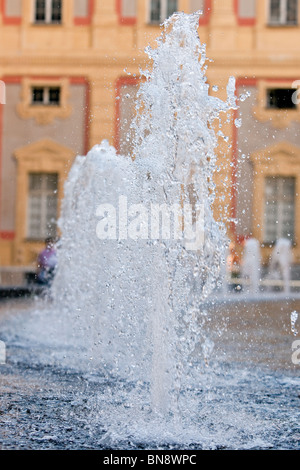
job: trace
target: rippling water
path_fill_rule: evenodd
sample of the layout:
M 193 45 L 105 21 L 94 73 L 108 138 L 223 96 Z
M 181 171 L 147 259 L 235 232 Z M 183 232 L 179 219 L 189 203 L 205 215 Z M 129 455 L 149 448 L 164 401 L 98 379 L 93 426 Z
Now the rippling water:
M 299 449 L 299 416 L 300 392 L 299 366 L 292 363 L 292 343 L 297 338 L 291 333 L 290 316 L 292 311 L 299 311 L 300 301 L 289 301 L 245 303 L 241 301 L 227 304 L 219 303 L 207 309 L 207 334 L 213 345 L 198 382 L 181 392 L 181 419 L 170 416 L 164 418 L 152 414 L 148 396 L 148 384 L 131 382 L 110 374 L 109 370 L 97 369 L 91 358 L 87 357 L 85 370 L 75 357 L 79 354 L 75 347 L 61 343 L 49 316 L 49 307 L 43 302 L 22 301 L 3 303 L 0 310 L 1 336 L 7 347 L 7 363 L 0 366 L 1 377 L 0 426 L 0 449 L 223 449 Z M 189 408 L 198 410 L 191 418 Z

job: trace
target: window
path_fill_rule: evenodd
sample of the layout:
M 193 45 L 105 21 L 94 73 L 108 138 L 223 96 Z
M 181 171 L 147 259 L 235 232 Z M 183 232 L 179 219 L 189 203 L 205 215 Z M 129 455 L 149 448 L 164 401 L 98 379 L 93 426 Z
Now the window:
M 57 205 L 58 207 L 58 198 L 57 194 L 58 188 L 58 173 L 29 173 L 29 188 L 28 211 L 28 237 L 32 239 L 44 239 L 48 237 L 56 237 Z
M 291 177 L 265 177 L 265 207 L 264 236 L 264 242 L 273 243 L 280 238 L 287 238 L 293 241 L 294 239 L 295 215 L 295 178 Z
M 160 23 L 170 16 L 175 12 L 178 10 L 178 1 L 176 0 L 151 0 L 150 3 L 150 22 L 153 23 Z
M 274 89 L 267 89 L 267 108 L 272 109 L 296 109 L 297 106 L 293 98 L 294 92 L 295 94 L 296 89 L 288 88 L 278 88 Z
M 258 94 L 256 102 L 252 109 L 252 112 L 256 120 L 262 122 L 268 122 L 273 128 L 278 129 L 286 128 L 293 122 L 300 122 L 300 113 L 299 96 L 297 86 L 297 81 L 288 80 L 277 78 L 279 79 L 261 80 L 258 81 Z
M 59 106 L 60 104 L 60 98 L 61 92 L 60 87 L 48 87 L 34 86 L 36 87 L 32 87 L 32 105 L 55 106 Z
M 35 0 L 35 23 L 60 24 L 62 21 L 62 0 Z
M 298 0 L 270 0 L 270 6 L 269 21 L 271 25 L 296 25 L 298 22 Z

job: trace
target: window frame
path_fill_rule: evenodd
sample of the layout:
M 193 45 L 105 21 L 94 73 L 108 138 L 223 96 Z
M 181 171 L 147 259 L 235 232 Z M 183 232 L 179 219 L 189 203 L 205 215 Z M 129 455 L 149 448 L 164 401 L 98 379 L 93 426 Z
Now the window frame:
M 285 88 L 294 88 L 297 80 L 273 79 L 268 79 L 266 80 L 259 80 L 257 84 L 258 94 L 256 102 L 252 110 L 252 114 L 254 115 L 255 119 L 261 122 L 269 122 L 274 128 L 279 129 L 286 127 L 293 121 L 300 122 L 300 107 L 298 102 L 294 108 L 286 109 L 268 108 L 267 103 L 268 98 L 267 91 L 268 89 Z
M 33 24 L 38 25 L 54 25 L 60 26 L 63 22 L 63 0 L 61 0 L 61 16 L 60 21 L 55 20 L 55 21 L 52 20 L 53 8 L 53 2 L 56 0 L 45 0 L 45 20 L 37 20 L 36 18 L 37 6 L 37 0 L 33 0 Z
M 265 202 L 264 181 L 265 177 L 282 177 L 287 178 L 291 177 L 295 178 L 295 188 L 294 201 L 295 205 L 294 218 L 294 237 L 293 246 L 296 259 L 300 261 L 300 219 L 298 215 L 297 207 L 299 207 L 300 197 L 300 147 L 294 145 L 287 141 L 283 140 L 268 147 L 264 146 L 258 149 L 253 153 L 250 154 L 250 160 L 253 166 L 252 216 L 251 231 L 252 236 L 260 241 L 264 248 L 264 258 L 267 262 L 270 253 L 269 249 L 274 245 L 268 243 L 264 243 L 264 214 Z
M 297 7 L 296 16 L 296 21 L 294 22 L 287 22 L 288 12 L 288 0 L 279 0 L 280 2 L 280 17 L 278 21 L 274 20 L 272 20 L 271 10 L 272 4 L 272 0 L 269 0 L 268 5 L 268 26 L 277 27 L 295 27 L 299 25 L 299 4 L 298 0 L 297 0 L 297 4 L 296 9 Z
M 22 89 L 20 96 L 21 100 L 17 105 L 17 114 L 23 119 L 29 119 L 34 118 L 38 125 L 42 125 L 51 124 L 56 118 L 65 119 L 70 117 L 73 109 L 69 102 L 70 92 L 70 80 L 67 78 L 55 79 L 57 78 L 26 78 L 28 77 L 22 79 L 21 83 Z M 46 88 L 44 87 L 53 88 L 60 88 L 60 99 L 59 103 L 46 105 L 41 102 L 33 102 L 32 92 L 33 88 Z
M 61 91 L 62 91 L 60 86 L 51 85 L 49 86 L 37 86 L 33 85 L 31 89 L 31 106 L 43 106 L 56 107 L 60 107 L 61 105 Z M 42 89 L 44 93 L 43 94 L 43 101 L 34 101 L 33 96 L 34 98 L 34 90 L 37 89 Z M 50 101 L 50 91 L 51 89 L 55 89 L 59 90 L 59 98 L 57 102 L 53 101 Z
M 168 9 L 168 1 L 170 0 L 160 0 L 161 3 L 160 8 L 160 19 L 156 21 L 155 21 L 151 19 L 152 5 L 152 0 L 149 0 L 148 5 L 148 16 L 147 20 L 148 24 L 153 25 L 159 25 L 165 21 L 168 17 L 167 15 Z M 177 7 L 175 11 L 178 11 L 179 4 L 179 0 L 175 0 L 177 1 Z
M 27 240 L 43 240 L 48 237 L 51 236 L 55 237 L 57 233 L 58 204 L 59 202 L 58 196 L 59 182 L 59 172 L 28 172 L 28 190 L 27 209 L 26 232 L 26 236 Z M 35 196 L 41 200 L 41 209 L 39 212 L 39 232 L 36 236 L 31 230 L 31 218 L 32 214 L 30 198 Z M 47 232 L 49 223 L 48 218 L 47 204 L 47 200 L 48 196 L 55 196 L 56 201 L 56 205 L 55 209 L 56 213 L 56 221 L 53 225 L 55 229 L 52 234 Z M 30 179 L 32 175 L 37 175 L 41 176 L 41 187 L 36 189 L 30 188 Z M 49 189 L 47 186 L 47 179 L 49 175 L 56 176 L 56 189 Z
M 32 143 L 27 144 L 15 150 L 13 154 L 16 162 L 17 182 L 17 189 L 18 195 L 16 202 L 15 216 L 17 221 L 14 234 L 16 243 L 15 250 L 18 255 L 18 263 L 29 264 L 36 261 L 37 254 L 41 249 L 41 244 L 45 240 L 33 240 L 27 239 L 27 224 L 28 178 L 29 173 L 58 173 L 58 206 L 57 211 L 59 219 L 61 211 L 61 202 L 64 196 L 64 184 L 68 173 L 76 156 L 76 152 L 72 149 L 61 144 L 50 138 L 43 138 Z M 57 225 L 57 235 L 60 236 L 60 229 Z
M 297 178 L 294 176 L 272 175 L 273 176 L 267 175 L 264 178 L 264 208 L 263 231 L 263 243 L 267 245 L 275 244 L 278 239 L 283 238 L 288 238 L 294 245 L 296 234 L 296 198 Z M 274 227 L 268 228 L 268 220 L 267 209 L 269 201 L 267 197 L 267 188 L 268 180 L 271 181 L 273 180 L 275 184 L 275 188 L 276 195 L 272 201 L 274 205 L 276 213 L 276 218 Z M 282 206 L 285 199 L 290 205 L 291 214 L 294 216 L 292 220 L 293 226 L 291 232 L 290 237 L 283 233 L 286 222 L 283 220 L 285 211 Z M 292 202 L 289 201 L 289 197 L 285 189 L 286 189 L 284 183 L 288 180 L 293 181 L 293 191 Z M 266 234 L 274 228 L 276 233 L 275 240 L 269 240 Z

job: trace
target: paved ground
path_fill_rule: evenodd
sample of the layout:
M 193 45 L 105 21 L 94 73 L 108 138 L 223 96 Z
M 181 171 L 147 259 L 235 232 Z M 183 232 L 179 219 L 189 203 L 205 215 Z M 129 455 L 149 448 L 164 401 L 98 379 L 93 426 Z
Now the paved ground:
M 8 356 L 6 365 L 0 366 L 0 449 L 154 449 L 158 448 L 199 449 L 221 448 L 300 449 L 300 436 L 299 417 L 300 395 L 299 365 L 292 364 L 292 341 L 300 337 L 291 334 L 290 315 L 292 311 L 300 311 L 300 301 L 265 302 L 244 304 L 240 302 L 226 306 L 219 304 L 209 310 L 209 328 L 214 334 L 215 349 L 210 363 L 203 373 L 201 386 L 191 392 L 191 401 L 198 402 L 198 411 L 195 438 L 185 445 L 176 438 L 171 425 L 163 435 L 163 422 L 152 422 L 147 406 L 139 401 L 141 393 L 147 393 L 141 385 L 128 383 L 102 373 L 90 374 L 60 365 L 48 349 L 39 343 L 29 344 L 22 336 L 22 321 L 13 336 L 7 325 L 11 319 L 22 312 L 24 324 L 32 306 L 32 299 L 0 303 L 0 333 L 8 342 Z

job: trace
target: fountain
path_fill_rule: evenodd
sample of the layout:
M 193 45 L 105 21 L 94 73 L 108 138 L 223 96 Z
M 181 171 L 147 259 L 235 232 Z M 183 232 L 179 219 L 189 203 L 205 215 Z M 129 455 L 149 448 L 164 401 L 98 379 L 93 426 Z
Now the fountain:
M 206 355 L 207 343 L 202 331 L 199 305 L 212 291 L 218 278 L 226 244 L 225 227 L 215 221 L 212 213 L 213 193 L 212 178 L 216 163 L 215 150 L 218 144 L 212 125 L 221 113 L 227 113 L 235 106 L 234 81 L 229 79 L 227 103 L 209 95 L 209 86 L 206 82 L 205 48 L 200 45 L 197 29 L 199 14 L 187 15 L 177 13 L 165 23 L 163 36 L 157 41 L 158 48 L 146 50 L 153 63 L 152 72 L 144 71 L 145 82 L 141 85 L 138 96 L 137 116 L 133 124 L 135 133 L 134 162 L 129 162 L 105 142 L 91 150 L 86 158 L 78 157 L 67 181 L 60 227 L 62 232 L 59 254 L 59 267 L 53 287 L 54 308 L 63 309 L 64 315 L 77 323 L 76 331 L 83 331 L 85 347 L 90 336 L 94 360 L 101 359 L 114 373 L 150 383 L 153 410 L 163 415 L 180 413 L 177 408 L 180 393 L 191 370 L 195 373 L 201 354 Z M 173 213 L 173 227 L 161 234 L 165 227 L 155 226 L 162 210 L 168 221 Z
M 261 265 L 260 246 L 258 240 L 250 238 L 245 241 L 244 248 L 244 252 L 242 266 L 242 277 L 249 281 L 249 285 L 245 285 L 245 291 L 252 294 L 258 294 L 260 289 Z
M 286 402 L 295 404 L 294 390 L 296 383 L 249 368 L 249 344 L 263 356 L 273 359 L 277 369 L 283 348 L 278 347 L 271 356 L 265 342 L 254 348 L 259 337 L 255 328 L 261 315 L 247 307 L 239 321 L 248 325 L 243 348 L 237 348 L 244 332 L 227 330 L 228 317 L 235 318 L 236 311 L 224 311 L 224 305 L 211 303 L 212 294 L 224 269 L 228 243 L 223 223 L 214 220 L 212 209 L 215 192 L 213 176 L 217 166 L 216 150 L 219 142 L 213 128 L 223 112 L 229 118 L 236 105 L 234 78 L 229 79 L 227 90 L 228 98 L 224 102 L 210 95 L 206 75 L 206 55 L 197 33 L 199 14 L 176 13 L 165 22 L 156 48 L 146 50 L 152 62 L 151 72 L 146 69 L 138 95 L 137 114 L 132 126 L 134 131 L 134 160 L 123 157 L 105 140 L 86 155 L 77 157 L 68 177 L 59 225 L 62 233 L 58 248 L 58 267 L 49 299 L 40 299 L 28 315 L 12 317 L 6 328 L 6 341 L 9 345 L 9 362 L 22 374 L 29 371 L 33 386 L 27 394 L 26 411 L 21 422 L 21 427 L 41 403 L 44 411 L 54 399 L 46 432 L 37 425 L 26 434 L 26 446 L 48 448 L 71 447 L 108 449 L 269 448 L 295 442 L 285 430 L 295 431 L 297 425 L 285 411 Z M 266 390 L 275 393 L 278 413 L 270 418 L 270 400 L 263 406 Z M 248 261 L 257 266 L 257 244 L 249 240 L 247 244 Z M 264 339 L 271 335 L 272 329 L 265 319 L 259 330 Z M 253 290 L 257 289 L 257 272 L 248 271 Z M 23 380 L 20 410 L 27 381 Z M 293 314 L 293 329 L 297 319 Z M 226 344 L 230 343 L 225 358 Z
M 283 280 L 283 290 L 287 295 L 290 291 L 291 267 L 292 259 L 291 242 L 287 239 L 282 238 L 277 241 L 272 252 L 269 268 L 268 279 L 275 280 Z

